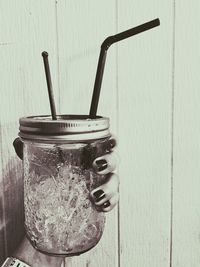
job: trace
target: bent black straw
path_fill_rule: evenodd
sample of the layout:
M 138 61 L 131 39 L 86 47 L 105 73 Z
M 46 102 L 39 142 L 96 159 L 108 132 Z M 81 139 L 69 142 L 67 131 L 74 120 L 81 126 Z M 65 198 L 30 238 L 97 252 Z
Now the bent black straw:
M 49 66 L 48 57 L 48 53 L 44 51 L 43 53 L 42 51 L 42 56 L 43 58 L 45 71 L 47 84 L 49 99 L 51 111 L 52 118 L 53 120 L 57 120 L 56 114 L 56 110 L 54 98 L 52 85 L 51 78 L 50 70 Z
M 158 26 L 160 25 L 160 23 L 159 19 L 154 19 L 156 20 L 153 20 L 138 26 L 125 31 L 115 35 L 107 37 L 102 44 L 101 47 L 98 63 L 96 75 L 93 92 L 89 116 L 91 118 L 95 118 L 96 116 L 98 105 L 101 87 L 103 76 L 106 59 L 107 51 L 108 49 L 112 44 L 130 37 L 132 36 L 143 32 Z

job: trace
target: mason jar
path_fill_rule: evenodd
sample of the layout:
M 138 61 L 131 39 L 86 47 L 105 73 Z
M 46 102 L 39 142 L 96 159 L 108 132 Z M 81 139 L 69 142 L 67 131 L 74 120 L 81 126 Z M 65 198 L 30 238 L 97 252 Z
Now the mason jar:
M 33 116 L 20 119 L 20 131 L 19 135 L 23 143 L 24 193 L 25 225 L 26 235 L 36 249 L 44 253 L 61 256 L 67 256 L 78 255 L 92 248 L 97 244 L 101 237 L 103 232 L 105 221 L 105 216 L 103 212 L 99 212 L 89 197 L 91 191 L 105 182 L 106 177 L 95 173 L 92 167 L 92 163 L 95 158 L 100 156 L 109 152 L 107 144 L 110 137 L 109 126 L 109 119 L 105 117 L 98 117 L 94 119 L 89 119 L 88 116 L 80 115 L 59 115 L 56 120 L 52 120 L 50 116 Z

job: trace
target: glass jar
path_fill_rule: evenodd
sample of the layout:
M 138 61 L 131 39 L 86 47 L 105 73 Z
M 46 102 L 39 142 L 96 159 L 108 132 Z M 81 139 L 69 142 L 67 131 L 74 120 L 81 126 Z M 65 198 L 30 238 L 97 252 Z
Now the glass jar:
M 95 158 L 109 152 L 108 143 L 110 137 L 109 128 L 109 119 L 101 117 L 94 119 L 90 119 L 86 116 L 80 115 L 64 115 L 57 116 L 57 120 L 53 121 L 50 116 L 40 116 L 20 118 L 20 131 L 19 135 L 24 144 L 23 158 L 24 174 L 24 196 L 25 218 L 25 227 L 27 236 L 35 248 L 41 252 L 56 255 L 67 256 L 78 255 L 90 249 L 96 245 L 102 236 L 105 222 L 105 218 L 104 213 L 97 210 L 90 198 L 90 192 L 101 184 L 105 182 L 106 177 L 95 173 L 92 168 L 92 163 Z

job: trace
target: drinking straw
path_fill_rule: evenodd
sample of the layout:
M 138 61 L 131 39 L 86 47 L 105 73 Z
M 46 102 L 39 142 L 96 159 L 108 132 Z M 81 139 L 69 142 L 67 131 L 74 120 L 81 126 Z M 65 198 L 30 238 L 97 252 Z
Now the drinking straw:
M 42 56 L 43 58 L 45 71 L 47 84 L 49 98 L 50 106 L 51 110 L 52 120 L 57 120 L 56 114 L 55 99 L 54 101 L 53 89 L 51 80 L 51 76 L 50 71 L 48 59 L 48 53 L 45 51 L 42 52 Z M 57 147 L 60 161 L 63 163 L 65 162 L 62 151 L 60 147 Z M 54 180 L 56 183 L 55 179 Z
M 52 84 L 50 71 L 48 59 L 48 54 L 45 50 L 43 53 L 42 51 L 42 56 L 43 58 L 45 71 L 47 84 L 49 98 L 50 106 L 51 110 L 52 120 L 57 120 L 56 114 L 55 99 L 54 101 L 53 89 Z
M 141 33 L 155 27 L 160 25 L 160 22 L 158 18 L 143 24 L 130 29 L 112 36 L 107 37 L 102 43 L 99 58 L 97 68 L 96 75 L 93 92 L 89 116 L 91 118 L 95 118 L 96 116 L 98 105 L 101 87 L 103 76 L 106 59 L 108 49 L 112 44 L 130 37 L 137 34 Z

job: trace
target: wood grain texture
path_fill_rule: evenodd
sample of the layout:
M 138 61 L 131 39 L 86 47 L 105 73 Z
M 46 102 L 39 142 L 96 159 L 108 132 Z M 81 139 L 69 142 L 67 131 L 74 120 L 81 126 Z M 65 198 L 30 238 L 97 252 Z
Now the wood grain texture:
M 56 60 L 57 62 L 56 37 L 55 8 L 55 1 L 42 1 L 42 3 L 35 1 L 31 1 L 23 0 L 19 6 L 18 1 L 12 1 L 8 0 L 3 5 L 1 1 L 1 10 L 3 10 L 0 20 L 1 25 L 5 25 L 1 29 L 1 40 L 2 44 L 1 49 L 1 53 L 2 93 L 2 105 L 1 120 L 6 122 L 16 120 L 20 117 L 18 116 L 40 114 L 50 114 L 43 63 L 41 53 L 44 49 L 49 52 L 49 58 L 53 80 L 53 82 L 57 81 L 57 73 Z M 57 95 L 56 87 L 55 85 L 55 94 Z M 44 16 L 44 14 L 48 14 L 48 16 Z
M 176 1 L 176 5 L 175 34 L 176 38 L 175 51 L 175 77 L 174 100 L 174 178 L 173 229 L 173 250 L 172 259 L 173 267 L 181 266 L 196 267 L 200 265 L 200 175 L 200 121 L 199 117 L 200 111 L 199 103 L 200 95 L 200 77 L 199 73 L 200 65 L 200 35 L 198 27 L 200 20 L 199 15 L 200 3 L 196 1 L 188 5 L 186 1 Z
M 134 37 L 118 45 L 119 55 L 118 65 L 119 73 L 119 136 L 120 156 L 122 160 L 120 166 L 120 175 L 121 179 L 120 190 L 120 238 L 121 242 L 120 266 L 133 267 L 131 266 L 146 267 L 152 266 L 157 267 L 169 267 L 170 241 L 170 205 L 171 199 L 170 195 L 171 185 L 170 177 L 171 129 L 171 73 L 172 55 L 171 51 L 172 47 L 172 3 L 169 1 L 162 2 L 158 1 L 130 1 L 119 1 L 118 12 L 118 27 L 119 31 L 135 26 L 159 17 L 161 22 L 161 26 L 150 31 Z
M 59 79 L 60 83 L 60 96 L 61 112 L 63 113 L 88 114 L 90 106 L 98 59 L 101 44 L 106 37 L 116 33 L 116 4 L 114 0 L 108 2 L 104 1 L 84 1 L 82 4 L 79 0 L 74 2 L 59 0 L 57 5 L 58 31 L 59 71 L 60 75 Z M 98 114 L 111 117 L 111 124 L 114 128 L 116 124 L 116 104 L 117 100 L 116 83 L 116 48 L 110 48 L 108 54 L 99 105 Z
M 5 245 L 5 226 L 4 209 L 4 194 L 3 185 L 2 168 L 2 157 L 1 155 L 0 166 L 0 199 L 0 253 L 0 264 L 1 264 L 6 256 Z M 0 147 L 2 152 L 2 142 L 0 142 Z M 0 135 L 1 137 L 1 133 L 0 131 Z
M 114 0 L 109 1 L 72 1 L 59 0 L 57 4 L 58 31 L 59 71 L 60 99 L 61 113 L 73 114 L 89 114 L 90 103 L 92 95 L 94 81 L 99 53 L 101 44 L 106 37 L 116 33 L 116 4 Z M 76 258 L 71 259 L 70 263 L 66 260 L 67 266 L 88 266 L 92 267 L 103 266 L 113 267 L 118 265 L 118 258 L 117 254 L 118 250 L 117 208 L 113 212 L 107 215 L 107 221 L 103 237 L 97 247 L 85 254 Z M 112 47 L 108 53 L 107 61 L 100 100 L 98 114 L 110 117 L 111 121 L 111 131 L 116 134 L 117 124 L 117 102 L 116 79 L 116 48 Z
M 200 129 L 198 101 L 200 96 L 199 59 L 200 36 L 198 29 L 200 3 L 195 2 L 191 3 L 176 0 L 176 12 L 175 75 L 173 71 L 173 23 L 174 1 L 118 0 L 86 1 L 45 0 L 41 1 L 27 0 L 0 1 L 0 66 L 1 80 L 0 131 L 0 149 L 1 153 L 0 170 L 0 262 L 15 249 L 23 235 L 22 167 L 13 150 L 12 143 L 18 132 L 18 119 L 22 116 L 50 113 L 43 64 L 41 54 L 43 50 L 48 51 L 58 113 L 74 113 L 87 114 L 89 110 L 100 46 L 105 37 L 127 29 L 158 17 L 162 20 L 160 27 L 125 41 L 109 49 L 103 82 L 98 114 L 111 117 L 111 130 L 119 138 L 120 170 L 120 207 L 107 215 L 107 222 L 103 237 L 97 247 L 81 256 L 66 259 L 66 267 L 103 267 L 136 267 L 200 267 L 200 213 L 199 204 L 200 172 L 199 168 L 200 152 L 199 137 Z M 171 227 L 172 225 L 172 254 L 170 259 Z M 172 97 L 172 89 L 175 89 L 174 104 Z M 170 158 L 173 151 L 173 163 Z M 174 129 L 170 128 L 174 121 Z M 172 140 L 174 146 L 172 151 Z
M 50 114 L 44 70 L 41 52 L 46 49 L 49 52 L 52 75 L 57 82 L 57 57 L 56 34 L 55 1 L 44 0 L 43 2 L 23 0 L 19 2 L 7 0 L 6 2 L 0 1 L 0 48 L 0 53 L 1 61 L 0 65 L 1 81 L 1 104 L 0 108 L 1 142 L 1 171 L 2 173 L 0 181 L 1 185 L 1 202 L 4 209 L 0 208 L 1 216 L 1 239 L 4 239 L 3 243 L 3 247 L 0 251 L 0 258 L 1 260 L 12 253 L 13 249 L 15 249 L 23 235 L 23 210 L 22 169 L 21 162 L 16 158 L 12 143 L 18 132 L 18 119 L 23 116 L 45 114 Z M 2 228 L 4 233 L 2 236 Z M 55 91 L 56 96 L 58 91 Z

